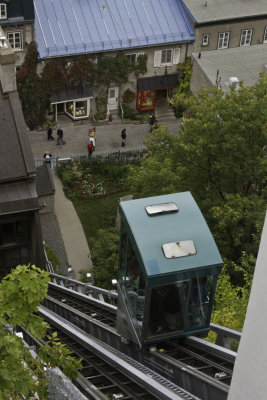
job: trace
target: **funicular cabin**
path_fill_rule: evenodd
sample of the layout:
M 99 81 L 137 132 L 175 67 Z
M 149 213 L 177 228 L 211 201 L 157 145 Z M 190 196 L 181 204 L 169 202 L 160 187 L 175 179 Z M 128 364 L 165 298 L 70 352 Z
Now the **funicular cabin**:
M 120 254 L 118 280 L 118 294 L 117 331 L 123 337 L 143 347 L 154 342 L 191 335 L 201 334 L 204 336 L 208 333 L 217 279 L 221 270 L 222 260 L 212 235 L 197 205 L 190 192 L 173 194 L 120 202 L 121 227 Z

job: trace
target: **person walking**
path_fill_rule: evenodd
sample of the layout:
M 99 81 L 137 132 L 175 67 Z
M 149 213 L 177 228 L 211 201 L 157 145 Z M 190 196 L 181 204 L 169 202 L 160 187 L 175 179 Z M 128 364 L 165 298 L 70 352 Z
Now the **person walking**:
M 96 128 L 92 128 L 94 129 L 89 129 L 88 133 L 89 137 L 89 140 L 92 144 L 95 150 L 96 142 Z
M 63 139 L 63 131 L 61 127 L 59 127 L 57 131 L 57 143 L 56 143 L 57 145 L 61 144 L 65 144 L 65 141 Z
M 154 114 L 151 114 L 150 117 L 149 121 L 150 127 L 150 132 L 152 132 L 152 129 L 155 123 L 156 119 Z
M 54 137 L 52 135 L 52 128 L 49 126 L 47 129 L 47 139 L 50 140 L 54 140 Z
M 121 133 L 122 142 L 121 145 L 123 147 L 125 147 L 126 143 L 126 135 L 127 137 L 126 133 L 126 129 L 123 129 Z
M 51 169 L 51 164 L 52 154 L 47 151 L 46 151 L 43 156 L 44 162 L 44 164 L 49 166 Z
M 93 150 L 94 152 L 94 147 L 91 141 L 89 141 L 88 146 L 88 158 L 91 158 L 92 156 Z

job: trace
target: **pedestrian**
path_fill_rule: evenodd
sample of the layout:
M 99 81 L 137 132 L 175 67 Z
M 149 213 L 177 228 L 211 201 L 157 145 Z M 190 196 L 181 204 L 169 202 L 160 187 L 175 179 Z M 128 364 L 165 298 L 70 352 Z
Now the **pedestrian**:
M 43 156 L 44 161 L 44 165 L 49 165 L 51 169 L 51 164 L 52 154 L 47 151 L 46 151 Z
M 122 142 L 121 145 L 123 147 L 125 147 L 126 143 L 126 135 L 127 137 L 126 133 L 126 129 L 123 129 L 121 133 Z
M 150 132 L 152 132 L 152 129 L 155 123 L 155 121 L 156 119 L 154 114 L 152 114 L 151 113 L 149 122 L 150 126 Z
M 50 140 L 54 140 L 54 137 L 52 135 L 52 128 L 49 126 L 47 129 L 47 139 Z
M 56 143 L 57 145 L 61 144 L 65 144 L 65 141 L 63 139 L 63 131 L 61 127 L 59 127 L 57 131 L 57 143 Z
M 91 141 L 89 141 L 88 146 L 88 158 L 91 158 L 92 156 L 93 150 L 94 152 L 94 147 Z

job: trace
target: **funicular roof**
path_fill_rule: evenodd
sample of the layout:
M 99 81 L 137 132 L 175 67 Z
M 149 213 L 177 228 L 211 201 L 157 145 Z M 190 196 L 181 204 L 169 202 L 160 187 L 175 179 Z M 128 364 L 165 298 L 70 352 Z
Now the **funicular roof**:
M 148 277 L 201 268 L 222 265 L 222 260 L 212 235 L 202 214 L 190 192 L 179 193 L 127 201 L 120 202 L 120 206 L 131 231 L 140 254 Z M 176 242 L 192 240 L 195 246 L 196 254 L 185 256 L 178 258 L 165 258 L 162 248 L 163 244 Z M 145 206 L 174 202 L 180 211 L 167 214 L 162 214 L 149 216 L 146 211 Z
M 71 55 L 89 53 L 145 47 L 178 42 L 194 41 L 194 32 L 181 1 L 182 0 L 111 0 L 102 2 L 97 0 L 34 0 L 36 40 L 41 58 Z

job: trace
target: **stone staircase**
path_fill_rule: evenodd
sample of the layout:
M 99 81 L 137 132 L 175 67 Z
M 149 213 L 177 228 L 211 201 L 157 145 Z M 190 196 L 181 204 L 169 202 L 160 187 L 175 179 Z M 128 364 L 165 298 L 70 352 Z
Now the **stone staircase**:
M 174 110 L 166 103 L 158 105 L 157 104 L 155 111 L 155 116 L 159 123 L 169 121 L 175 121 L 176 119 L 174 112 Z

